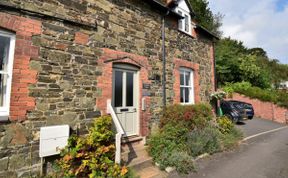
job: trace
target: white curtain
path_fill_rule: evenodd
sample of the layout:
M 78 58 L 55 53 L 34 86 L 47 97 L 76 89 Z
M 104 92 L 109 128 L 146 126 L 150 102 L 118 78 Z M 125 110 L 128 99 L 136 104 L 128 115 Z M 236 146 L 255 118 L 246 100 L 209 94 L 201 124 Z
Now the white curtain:
M 8 40 L 3 40 L 5 41 L 4 46 L 3 53 L 0 57 L 1 58 L 0 61 L 1 62 L 0 64 L 2 68 L 1 71 L 6 72 L 7 72 L 7 67 L 9 56 L 9 47 L 10 45 Z M 7 86 L 7 74 L 1 74 L 0 87 L 0 106 L 3 106 L 4 104 L 5 95 Z

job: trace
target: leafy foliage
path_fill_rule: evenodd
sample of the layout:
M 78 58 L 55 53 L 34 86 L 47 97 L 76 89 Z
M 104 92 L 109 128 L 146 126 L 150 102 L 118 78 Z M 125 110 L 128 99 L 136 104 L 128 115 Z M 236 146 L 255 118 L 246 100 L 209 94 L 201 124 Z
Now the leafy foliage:
M 223 15 L 219 13 L 215 14 L 214 15 L 209 7 L 209 2 L 206 0 L 190 0 L 190 2 L 196 15 L 196 20 L 199 24 L 207 29 L 218 36 L 221 36 L 222 34 L 221 30 L 220 32 L 220 28 L 222 25 L 222 21 Z
M 227 92 L 229 91 L 231 93 L 236 92 L 240 94 L 242 94 L 251 98 L 259 99 L 259 100 L 268 102 L 272 102 L 280 106 L 288 108 L 288 93 L 284 92 L 286 91 L 281 91 L 273 89 L 262 89 L 258 87 L 253 87 L 250 83 L 246 82 L 240 82 L 238 83 L 226 83 L 226 85 L 223 89 Z
M 223 116 L 217 119 L 217 121 L 219 130 L 222 134 L 226 134 L 230 133 L 234 126 L 232 120 L 225 116 Z
M 203 128 L 207 126 L 212 119 L 213 118 L 212 109 L 210 105 L 206 104 L 186 105 L 182 105 L 176 104 L 178 105 L 172 105 L 167 107 L 165 111 L 163 112 L 161 120 L 161 126 L 163 126 L 168 123 L 172 123 L 177 124 L 181 122 L 186 125 L 186 127 L 190 130 L 192 130 L 196 128 Z
M 162 128 L 159 133 L 153 135 L 149 140 L 148 144 L 150 145 L 149 150 L 150 154 L 153 158 L 155 162 L 159 163 L 163 169 L 164 168 L 170 166 L 177 166 L 176 161 L 175 163 L 170 161 L 170 158 L 173 152 L 177 151 L 177 152 L 186 150 L 186 136 L 189 131 L 187 128 L 183 127 L 183 125 L 179 124 L 175 125 L 171 123 L 169 123 Z
M 169 157 L 169 161 L 173 163 L 175 165 L 176 169 L 176 171 L 182 173 L 186 174 L 190 172 L 188 171 L 194 171 L 195 169 L 194 163 L 193 160 L 190 155 L 186 152 L 182 151 L 178 152 L 179 151 L 175 150 L 172 153 L 170 159 Z
M 272 60 L 268 58 L 266 52 L 261 48 L 255 48 L 249 49 L 245 47 L 241 41 L 234 40 L 230 38 L 224 38 L 219 41 L 216 46 L 216 55 L 215 53 L 216 61 L 216 69 L 218 81 L 220 86 L 224 85 L 228 82 L 233 83 L 245 81 L 250 82 L 254 86 L 262 88 L 271 88 L 272 84 L 277 87 L 281 81 L 285 81 L 288 80 L 288 66 L 280 63 L 276 60 Z
M 214 127 L 207 127 L 205 128 L 200 130 L 198 129 L 194 130 L 188 134 L 187 145 L 191 155 L 195 157 L 204 153 L 214 153 L 220 150 L 220 138 L 219 140 L 220 133 L 218 129 Z
M 73 136 L 69 138 L 68 145 L 61 153 L 62 158 L 57 161 L 58 166 L 63 177 L 88 177 L 92 178 L 101 177 L 125 177 L 128 171 L 127 167 L 122 167 L 114 163 L 115 149 L 113 138 L 114 134 L 112 130 L 112 121 L 110 116 L 103 116 L 96 119 L 94 125 L 90 130 L 88 135 L 84 137 Z
M 243 133 L 233 125 L 233 126 L 230 130 L 230 132 L 223 134 L 221 134 L 221 141 L 223 149 L 227 150 L 230 149 L 234 148 L 235 147 L 239 144 L 239 139 L 240 141 L 243 137 Z
M 153 157 L 154 161 L 160 164 L 160 168 L 170 167 L 175 167 L 178 172 L 183 173 L 188 173 L 188 171 L 194 170 L 193 158 L 204 153 L 213 153 L 227 148 L 225 146 L 235 145 L 240 138 L 233 135 L 234 125 L 229 127 L 225 125 L 225 130 L 223 125 L 219 126 L 213 120 L 211 109 L 208 105 L 204 104 L 190 106 L 184 105 L 174 105 L 167 107 L 163 114 L 161 121 L 162 125 L 158 133 L 151 135 L 148 141 L 149 147 L 149 154 Z M 235 132 L 239 132 L 237 129 Z

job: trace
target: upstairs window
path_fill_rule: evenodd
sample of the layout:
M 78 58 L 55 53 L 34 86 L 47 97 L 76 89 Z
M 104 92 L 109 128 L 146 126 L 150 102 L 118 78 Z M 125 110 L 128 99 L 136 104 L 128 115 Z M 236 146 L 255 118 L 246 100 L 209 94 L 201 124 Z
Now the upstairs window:
M 178 14 L 179 14 L 184 17 L 183 19 L 179 19 L 178 24 L 178 28 L 179 30 L 188 34 L 191 35 L 191 18 L 189 14 L 189 13 L 186 12 L 181 10 L 178 10 Z
M 3 120 L 7 120 L 9 115 L 10 102 L 11 88 L 12 79 L 13 63 L 14 58 L 15 40 L 15 34 L 8 32 L 0 30 L 0 121 Z
M 190 69 L 184 68 L 180 68 L 180 100 L 181 104 L 194 104 L 194 83 L 193 76 L 194 78 L 193 71 Z

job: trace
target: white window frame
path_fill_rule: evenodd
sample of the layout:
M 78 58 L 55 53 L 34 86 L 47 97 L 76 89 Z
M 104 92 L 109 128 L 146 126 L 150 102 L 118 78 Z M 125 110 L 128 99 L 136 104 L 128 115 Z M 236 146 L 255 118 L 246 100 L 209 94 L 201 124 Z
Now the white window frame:
M 183 10 L 179 8 L 178 9 L 177 7 L 176 12 L 185 18 L 181 19 L 179 19 L 178 25 L 178 29 L 182 32 L 186 33 L 187 34 L 192 35 L 192 30 L 191 17 L 190 13 Z M 186 25 L 186 20 L 185 16 L 186 17 L 188 18 L 187 22 L 188 20 L 188 30 L 185 29 Z
M 180 103 L 184 105 L 191 104 L 195 104 L 194 89 L 194 71 L 192 69 L 181 67 L 180 70 L 180 81 L 179 79 L 180 83 Z M 182 88 L 188 88 L 189 90 L 189 94 L 188 98 L 189 96 L 188 102 L 185 102 L 185 91 L 184 89 L 183 96 L 183 102 L 181 102 L 181 92 Z M 186 75 L 184 74 L 189 73 L 190 77 L 190 81 L 189 83 L 185 85 L 186 79 Z M 183 74 L 184 78 L 183 77 L 184 83 L 184 85 L 181 85 L 181 74 Z
M 7 75 L 7 80 L 6 93 L 4 93 L 3 100 L 3 106 L 0 106 L 0 121 L 7 121 L 10 113 L 10 107 L 11 89 L 12 81 L 13 67 L 14 57 L 15 47 L 16 35 L 13 33 L 8 32 L 3 30 L 0 30 L 0 36 L 6 37 L 10 38 L 10 42 L 7 66 L 7 72 L 1 71 L 0 72 L 3 75 Z

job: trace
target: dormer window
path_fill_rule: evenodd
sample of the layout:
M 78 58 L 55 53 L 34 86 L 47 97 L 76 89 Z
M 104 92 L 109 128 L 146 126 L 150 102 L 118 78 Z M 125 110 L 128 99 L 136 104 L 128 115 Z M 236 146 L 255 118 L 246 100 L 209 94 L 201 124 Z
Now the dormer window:
M 180 10 L 178 10 L 178 14 L 182 15 L 184 17 L 183 19 L 179 19 L 178 26 L 178 28 L 179 30 L 188 34 L 191 34 L 191 19 L 189 14 L 184 12 Z
M 179 19 L 178 24 L 178 29 L 183 32 L 187 34 L 192 35 L 191 22 L 190 10 L 188 6 L 185 1 L 186 0 L 181 0 L 179 4 L 177 8 L 176 6 L 175 12 L 176 12 L 183 17 L 183 19 Z

